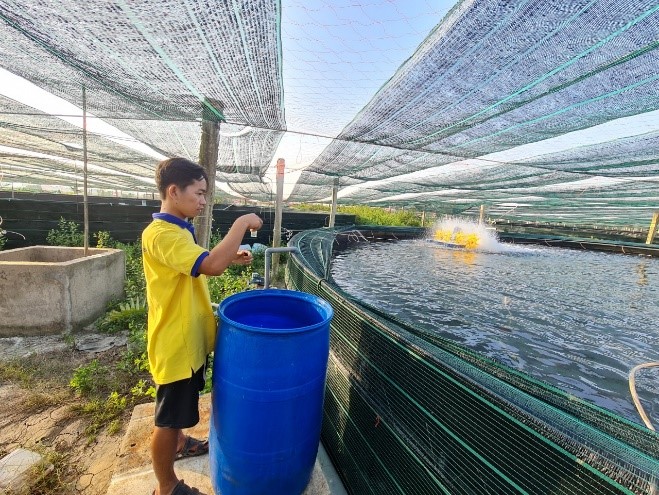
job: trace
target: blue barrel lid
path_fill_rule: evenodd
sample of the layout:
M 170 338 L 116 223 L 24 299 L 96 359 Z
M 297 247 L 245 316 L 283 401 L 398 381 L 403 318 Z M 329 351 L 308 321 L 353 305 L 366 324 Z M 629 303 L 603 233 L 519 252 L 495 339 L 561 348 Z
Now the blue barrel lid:
M 220 304 L 217 310 L 217 314 L 222 322 L 225 322 L 241 329 L 254 332 L 267 333 L 281 333 L 282 329 L 263 327 L 246 324 L 235 320 L 227 315 L 227 311 L 232 305 L 243 302 L 248 302 L 258 308 L 259 307 L 259 299 L 268 298 L 281 298 L 281 305 L 286 304 L 286 300 L 292 303 L 306 303 L 313 306 L 320 316 L 320 321 L 311 324 L 293 328 L 286 328 L 286 333 L 295 333 L 308 331 L 323 326 L 328 325 L 333 316 L 333 309 L 329 303 L 323 299 L 315 295 L 299 291 L 283 289 L 254 289 L 235 294 L 224 299 Z

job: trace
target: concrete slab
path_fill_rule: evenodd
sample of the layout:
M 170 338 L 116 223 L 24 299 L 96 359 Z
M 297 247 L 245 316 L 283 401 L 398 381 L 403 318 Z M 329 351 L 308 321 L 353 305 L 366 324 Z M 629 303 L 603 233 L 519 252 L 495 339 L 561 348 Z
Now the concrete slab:
M 149 449 L 151 435 L 153 427 L 154 403 L 136 405 L 121 446 L 119 456 L 107 495 L 127 495 L 152 493 L 156 483 L 155 477 L 152 470 Z M 346 492 L 321 444 L 310 482 L 303 495 L 345 495 Z M 205 455 L 176 461 L 175 470 L 179 479 L 184 479 L 188 485 L 197 487 L 201 492 L 209 495 L 213 494 L 210 476 L 209 457 Z M 210 393 L 200 397 L 200 422 L 196 427 L 186 430 L 186 434 L 199 438 L 207 438 L 210 415 Z
M 123 347 L 127 345 L 128 332 L 121 332 L 113 335 L 94 333 L 89 327 L 84 333 L 69 335 L 60 334 L 56 335 L 24 336 L 0 337 L 0 355 L 5 359 L 22 358 L 37 354 L 44 354 L 56 351 L 62 351 L 72 346 L 79 351 L 94 353 L 99 353 L 114 347 Z
M 25 449 L 19 448 L 0 459 L 0 489 L 18 491 L 28 486 L 31 482 L 35 475 L 41 477 L 53 470 L 53 464 L 46 464 L 44 458 L 40 454 Z

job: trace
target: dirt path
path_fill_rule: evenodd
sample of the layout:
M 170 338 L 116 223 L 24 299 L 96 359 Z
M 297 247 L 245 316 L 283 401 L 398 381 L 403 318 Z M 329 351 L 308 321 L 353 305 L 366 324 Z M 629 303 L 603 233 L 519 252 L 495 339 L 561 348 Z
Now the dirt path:
M 105 495 L 108 487 L 123 436 L 131 411 L 127 410 L 122 418 L 120 431 L 112 435 L 103 430 L 95 436 L 85 433 L 90 421 L 74 409 L 81 402 L 68 385 L 74 368 L 95 358 L 104 363 L 110 363 L 120 356 L 121 350 L 116 349 L 97 354 L 66 349 L 30 357 L 26 359 L 7 361 L 0 359 L 0 457 L 5 455 L 20 447 L 40 453 L 54 465 L 54 470 L 37 484 L 10 495 Z

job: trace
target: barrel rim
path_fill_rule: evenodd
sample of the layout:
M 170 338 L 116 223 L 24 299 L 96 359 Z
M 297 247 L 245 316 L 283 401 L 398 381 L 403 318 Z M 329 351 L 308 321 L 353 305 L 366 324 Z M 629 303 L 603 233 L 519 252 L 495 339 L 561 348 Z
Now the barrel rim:
M 277 334 L 281 335 L 305 332 L 328 326 L 333 316 L 334 311 L 331 305 L 325 300 L 313 294 L 295 290 L 283 289 L 254 289 L 234 294 L 222 300 L 217 309 L 216 315 L 220 318 L 220 323 L 225 322 L 240 329 L 256 333 Z M 284 328 L 276 329 L 261 327 L 256 327 L 239 322 L 227 317 L 224 311 L 227 307 L 236 302 L 245 299 L 264 297 L 264 295 L 297 299 L 320 306 L 324 309 L 325 315 L 320 322 L 305 326 L 293 328 Z

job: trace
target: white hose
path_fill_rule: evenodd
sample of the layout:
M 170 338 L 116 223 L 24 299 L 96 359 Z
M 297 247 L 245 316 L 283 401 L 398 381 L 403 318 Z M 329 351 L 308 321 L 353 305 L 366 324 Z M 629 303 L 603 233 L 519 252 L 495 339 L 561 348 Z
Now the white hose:
M 642 368 L 646 368 L 655 367 L 659 366 L 659 362 L 648 362 L 636 366 L 630 371 L 629 376 L 629 384 L 631 395 L 637 410 L 643 421 L 647 427 L 651 430 L 656 431 L 650 420 L 644 410 L 637 395 L 635 385 L 635 373 Z
M 652 431 L 656 431 L 644 410 L 637 395 L 635 385 L 635 372 L 643 368 L 647 368 L 659 366 L 659 362 L 648 362 L 636 366 L 629 372 L 629 384 L 630 390 L 633 400 L 638 412 L 646 426 Z M 654 481 L 650 481 L 651 485 L 649 495 L 656 495 L 656 489 L 657 485 Z

